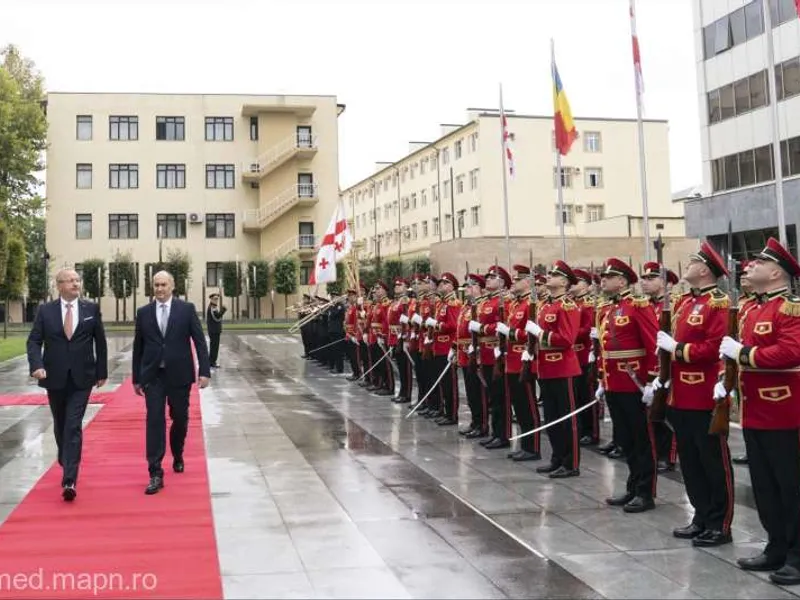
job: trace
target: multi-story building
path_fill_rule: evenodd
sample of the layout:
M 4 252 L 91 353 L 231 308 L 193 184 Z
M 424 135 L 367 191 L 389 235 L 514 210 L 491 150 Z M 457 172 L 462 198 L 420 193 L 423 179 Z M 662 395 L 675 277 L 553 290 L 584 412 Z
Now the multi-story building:
M 694 28 L 701 131 L 703 182 L 701 197 L 686 201 L 687 234 L 706 238 L 725 248 L 729 221 L 734 232 L 732 251 L 735 258 L 750 256 L 763 248 L 769 235 L 778 237 L 778 216 L 776 199 L 773 122 L 773 108 L 777 107 L 781 154 L 787 239 L 793 252 L 797 253 L 797 227 L 800 222 L 800 73 L 800 22 L 794 0 L 718 0 L 694 1 Z M 770 60 L 767 47 L 765 3 L 770 8 L 774 59 Z M 770 89 L 768 69 L 774 69 L 776 89 Z
M 338 201 L 338 116 L 344 108 L 333 96 L 291 96 L 49 93 L 47 102 L 48 134 L 47 167 L 47 244 L 55 268 L 97 257 L 111 263 L 117 252 L 129 252 L 138 265 L 157 261 L 159 250 L 181 249 L 190 255 L 192 268 L 188 296 L 202 305 L 202 289 L 216 291 L 222 284 L 222 263 L 236 260 L 271 259 L 295 252 L 303 259 L 313 255 L 318 227 L 324 228 Z M 143 301 L 144 286 L 140 285 L 139 302 Z M 146 276 L 140 269 L 138 281 Z M 282 307 L 283 297 L 275 295 Z
M 410 256 L 428 254 L 433 244 L 461 238 L 505 238 L 500 118 L 497 111 L 469 109 L 466 125 L 443 125 L 440 139 L 429 143 L 411 143 L 409 154 L 395 163 L 377 163 L 375 173 L 341 192 L 354 224 L 355 237 L 368 257 Z M 642 199 L 639 181 L 639 159 L 636 120 L 619 119 L 575 119 L 581 136 L 563 161 L 560 175 L 556 172 L 553 117 L 507 114 L 514 164 L 514 175 L 507 181 L 509 232 L 511 238 L 547 238 L 554 249 L 560 248 L 560 216 L 557 199 L 557 177 L 561 176 L 567 238 L 587 237 L 634 238 L 643 236 Z M 684 238 L 683 204 L 671 201 L 668 130 L 666 121 L 648 120 L 644 123 L 650 227 L 653 234 L 662 229 L 665 236 Z

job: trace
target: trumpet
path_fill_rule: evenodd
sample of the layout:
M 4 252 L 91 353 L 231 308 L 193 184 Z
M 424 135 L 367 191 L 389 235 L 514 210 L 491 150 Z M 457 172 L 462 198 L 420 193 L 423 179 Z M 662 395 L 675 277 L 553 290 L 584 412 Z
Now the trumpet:
M 291 326 L 287 331 L 291 334 L 296 333 L 304 326 L 328 310 L 335 305 L 343 303 L 347 301 L 347 296 L 338 296 L 324 303 L 311 306 L 311 312 L 301 318 Z

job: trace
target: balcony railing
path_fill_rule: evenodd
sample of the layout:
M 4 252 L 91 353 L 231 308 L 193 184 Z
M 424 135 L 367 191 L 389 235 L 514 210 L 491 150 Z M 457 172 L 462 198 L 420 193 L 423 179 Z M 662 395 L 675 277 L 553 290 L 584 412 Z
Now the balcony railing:
M 262 229 L 274 221 L 289 210 L 302 202 L 307 205 L 318 202 L 318 188 L 316 183 L 298 183 L 283 191 L 269 203 L 257 209 L 245 211 L 243 217 L 243 227 L 247 230 L 257 230 Z
M 317 136 L 313 134 L 304 134 L 292 134 L 256 158 L 242 164 L 242 173 L 244 178 L 260 178 L 264 176 L 297 155 L 304 155 L 315 152 L 317 148 Z
M 298 251 L 314 251 L 317 249 L 320 237 L 313 234 L 301 234 L 289 238 L 270 253 L 266 258 L 270 262 L 276 259 Z

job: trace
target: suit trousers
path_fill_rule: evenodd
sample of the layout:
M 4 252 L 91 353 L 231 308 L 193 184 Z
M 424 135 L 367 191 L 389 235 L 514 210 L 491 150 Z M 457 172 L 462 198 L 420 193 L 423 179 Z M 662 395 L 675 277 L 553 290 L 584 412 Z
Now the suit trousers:
M 166 420 L 165 409 L 168 404 L 171 422 L 169 436 L 171 453 L 174 459 L 182 458 L 188 428 L 189 410 L 189 397 L 191 385 L 175 387 L 168 386 L 163 379 L 164 373 L 161 369 L 156 379 L 146 386 L 144 390 L 146 401 L 147 414 L 146 421 L 146 454 L 150 476 L 163 477 L 163 470 L 161 464 L 166 452 Z
M 578 436 L 578 430 L 577 415 L 570 418 L 546 429 L 552 450 L 551 465 L 571 470 L 578 469 L 580 464 L 580 448 Z M 543 404 L 545 423 L 550 423 L 576 410 L 574 394 L 574 385 L 572 376 L 563 378 L 539 379 L 540 392 L 543 399 Z
M 706 529 L 729 533 L 734 511 L 734 479 L 731 459 L 726 436 L 708 434 L 712 411 L 685 410 L 668 407 L 667 418 L 675 430 L 681 470 L 687 494 L 695 511 L 693 522 Z
M 645 498 L 653 498 L 656 494 L 656 467 L 657 459 L 654 445 L 653 432 L 647 417 L 647 408 L 642 401 L 642 392 L 616 392 L 606 391 L 605 396 L 614 426 L 614 441 L 622 450 L 625 455 L 629 469 L 626 491 Z
M 800 454 L 800 433 L 798 429 L 784 430 L 763 430 L 743 429 L 747 453 L 749 469 L 757 510 L 761 523 L 768 535 L 768 541 L 764 553 L 773 560 L 785 560 L 785 563 L 800 569 L 800 463 L 797 459 Z
M 60 389 L 47 391 L 48 401 L 54 422 L 54 434 L 58 451 L 58 463 L 63 468 L 62 485 L 73 484 L 77 483 L 82 451 L 82 423 L 87 407 L 91 389 L 77 389 L 68 374 L 67 387 Z
M 521 433 L 532 431 L 540 426 L 540 417 L 537 402 L 535 387 L 535 375 L 531 375 L 531 380 L 524 382 L 520 382 L 520 373 L 506 373 L 507 393 L 509 394 Z M 535 433 L 519 440 L 520 449 L 530 453 L 540 453 L 540 433 Z

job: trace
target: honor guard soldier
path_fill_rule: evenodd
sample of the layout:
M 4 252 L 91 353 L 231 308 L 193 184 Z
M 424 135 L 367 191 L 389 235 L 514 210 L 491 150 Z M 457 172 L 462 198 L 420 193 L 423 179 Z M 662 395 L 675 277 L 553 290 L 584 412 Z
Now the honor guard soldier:
M 679 283 L 679 279 L 673 271 L 666 269 L 667 282 L 663 280 L 660 263 L 649 261 L 643 267 L 641 278 L 641 286 L 644 295 L 649 297 L 656 313 L 656 317 L 659 322 L 664 305 L 664 296 L 668 293 L 667 285 L 674 286 Z M 666 422 L 652 422 L 653 436 L 655 441 L 657 458 L 657 473 L 665 472 L 674 470 L 677 459 L 677 442 L 674 434 Z M 673 304 L 677 297 L 670 298 L 671 312 L 674 318 L 676 308 Z
M 427 292 L 423 288 L 428 286 L 424 282 L 424 276 L 417 273 L 412 276 L 412 288 L 415 296 L 414 302 L 409 305 L 409 309 L 405 319 L 401 316 L 401 321 L 406 325 L 406 336 L 408 349 L 413 361 L 414 373 L 417 384 L 417 403 L 424 397 L 424 387 L 423 385 L 424 377 L 421 353 L 421 344 L 422 342 L 420 334 L 421 329 L 419 324 L 422 320 L 419 315 L 421 302 L 427 297 Z
M 453 346 L 456 337 L 459 315 L 461 311 L 461 301 L 456 297 L 455 290 L 458 286 L 458 281 L 452 273 L 445 272 L 440 276 L 438 289 L 441 299 L 437 312 L 425 321 L 429 328 L 429 335 L 433 337 L 434 367 L 435 377 L 440 378 L 439 393 L 443 415 L 435 421 L 440 426 L 457 425 L 459 404 L 457 369 L 454 365 L 455 361 L 455 353 Z M 448 371 L 443 377 L 439 377 L 444 371 Z
M 348 296 L 345 320 L 345 329 L 347 354 L 352 373 L 347 378 L 348 381 L 355 381 L 361 376 L 360 345 L 360 337 L 358 334 L 358 315 L 359 309 L 357 301 L 359 292 L 355 289 L 350 289 L 346 292 Z
M 577 281 L 570 290 L 570 295 L 580 311 L 580 322 L 575 345 L 575 349 L 582 372 L 574 379 L 576 404 L 578 408 L 590 403 L 594 398 L 591 373 L 596 359 L 592 351 L 592 344 L 591 331 L 595 323 L 595 300 L 591 293 L 593 278 L 592 274 L 582 269 L 573 269 Z M 595 403 L 592 407 L 578 414 L 579 434 L 579 443 L 583 446 L 598 444 L 600 430 L 599 405 Z
M 536 397 L 535 377 L 538 372 L 538 367 L 535 357 L 528 350 L 528 335 L 526 327 L 528 321 L 535 318 L 536 304 L 531 298 L 531 285 L 533 276 L 529 267 L 524 265 L 513 265 L 515 275 L 512 286 L 515 296 L 509 307 L 506 323 L 497 323 L 497 332 L 507 337 L 507 350 L 505 363 L 506 393 L 510 398 L 521 434 L 538 428 L 541 423 Z M 520 439 L 518 450 L 507 455 L 515 462 L 541 460 L 539 432 Z
M 394 279 L 394 300 L 391 304 L 388 313 L 388 344 L 392 351 L 394 359 L 397 364 L 400 377 L 400 388 L 397 397 L 393 398 L 394 403 L 406 403 L 411 401 L 412 375 L 412 362 L 405 346 L 404 331 L 404 323 L 400 320 L 403 316 L 408 321 L 407 313 L 411 302 L 408 296 L 408 281 L 400 276 Z
M 441 416 L 441 409 L 438 386 L 431 391 L 437 375 L 434 371 L 433 338 L 430 334 L 429 327 L 425 324 L 427 320 L 435 315 L 439 308 L 438 283 L 438 278 L 431 274 L 424 276 L 423 287 L 427 286 L 425 293 L 425 299 L 419 303 L 418 320 L 414 321 L 420 326 L 420 348 L 423 380 L 419 381 L 419 385 L 424 388 L 423 396 L 427 394 L 426 406 L 417 412 L 423 417 L 430 418 Z
M 473 311 L 476 317 L 480 312 L 486 280 L 481 275 L 471 273 L 466 276 L 465 287 L 465 295 L 467 302 L 462 306 L 459 316 L 457 331 L 457 360 L 463 374 L 466 394 L 471 416 L 470 426 L 458 432 L 469 439 L 480 438 L 488 436 L 488 390 L 481 370 L 479 349 L 472 344 L 473 335 L 469 330 L 469 323 L 472 319 Z
M 310 352 L 312 348 L 312 343 L 311 334 L 312 326 L 307 322 L 300 327 L 301 338 L 304 349 L 304 353 L 302 358 L 309 359 L 311 358 Z M 312 309 L 311 296 L 307 294 L 303 294 L 303 299 L 302 304 L 298 311 L 298 317 L 302 318 L 312 313 Z
M 358 310 L 358 325 L 357 327 L 361 362 L 362 378 L 366 372 L 366 377 L 358 382 L 358 385 L 362 387 L 371 387 L 373 380 L 373 375 L 370 371 L 372 364 L 369 342 L 369 320 L 372 309 L 372 305 L 366 284 L 360 282 L 360 294 L 357 300 Z
M 485 276 L 487 292 L 486 298 L 481 305 L 477 321 L 472 320 L 469 325 L 469 331 L 478 334 L 481 367 L 483 376 L 489 387 L 492 437 L 479 443 L 488 449 L 506 448 L 510 447 L 511 427 L 510 403 L 505 391 L 505 375 L 494 377 L 495 365 L 500 344 L 497 335 L 497 324 L 500 320 L 501 311 L 505 312 L 504 298 L 505 290 L 511 286 L 511 278 L 507 271 L 496 264 L 490 268 Z
M 696 253 L 691 256 L 684 277 L 692 289 L 675 302 L 672 320 L 672 334 L 662 331 L 657 333 L 657 346 L 672 356 L 670 382 L 662 382 L 669 386 L 667 417 L 675 432 L 681 469 L 687 494 L 695 511 L 691 524 L 674 530 L 674 537 L 693 540 L 693 546 L 710 547 L 730 543 L 734 504 L 733 472 L 727 436 L 709 433 L 714 405 L 714 387 L 723 368 L 719 355 L 719 346 L 728 328 L 729 298 L 717 286 L 718 278 L 729 275 L 721 258 L 708 243 L 704 242 Z M 662 381 L 655 379 L 654 389 L 661 387 Z M 650 272 L 657 272 L 658 265 L 654 263 Z
M 382 364 L 375 369 L 380 371 L 380 388 L 374 393 L 379 396 L 394 396 L 394 373 L 391 361 L 391 356 L 385 356 L 390 349 L 388 345 L 388 318 L 391 301 L 388 297 L 389 288 L 384 281 L 377 281 L 374 288 L 375 298 L 371 324 L 371 329 L 375 335 L 375 345 L 373 350 L 374 364 L 382 359 Z
M 581 312 L 566 292 L 578 281 L 571 268 L 563 261 L 557 261 L 548 272 L 547 279 L 548 297 L 541 307 L 536 320 L 527 322 L 526 331 L 538 339 L 538 380 L 543 401 L 545 423 L 551 423 L 574 412 L 576 408 L 573 379 L 580 374 L 580 365 L 574 348 L 580 324 Z M 552 451 L 550 463 L 537 468 L 538 473 L 547 474 L 553 479 L 579 476 L 580 450 L 576 414 L 547 429 Z
M 800 298 L 791 294 L 790 285 L 793 278 L 800 276 L 800 264 L 775 238 L 770 238 L 765 248 L 755 259 L 747 276 L 758 295 L 758 305 L 749 310 L 742 324 L 739 342 L 725 335 L 720 346 L 720 354 L 739 363 L 741 385 L 740 419 L 745 441 L 753 492 L 760 520 L 769 540 L 759 556 L 737 560 L 742 569 L 756 571 L 776 570 L 769 575 L 772 582 L 782 585 L 800 585 L 800 454 Z
M 596 394 L 598 398 L 605 397 L 614 425 L 615 442 L 620 446 L 627 460 L 629 471 L 625 494 L 605 500 L 610 506 L 622 506 L 625 512 L 636 513 L 653 509 L 656 490 L 656 457 L 647 415 L 647 407 L 652 400 L 652 388 L 647 382 L 656 375 L 656 336 L 658 328 L 655 312 L 648 298 L 634 296 L 630 287 L 639 280 L 632 268 L 618 258 L 608 258 L 602 277 L 602 285 L 610 303 L 598 328 L 603 364 L 603 381 Z
M 753 287 L 749 280 L 748 275 L 750 267 L 753 263 L 747 260 L 742 260 L 740 264 L 741 274 L 739 287 L 741 294 L 738 305 L 738 326 L 737 331 L 741 332 L 742 328 L 742 324 L 748 313 L 752 308 L 758 305 L 757 295 L 753 291 Z M 736 464 L 746 465 L 748 461 L 746 453 L 744 454 L 732 457 L 732 462 Z M 737 398 L 740 403 L 741 395 L 740 385 L 737 385 Z

